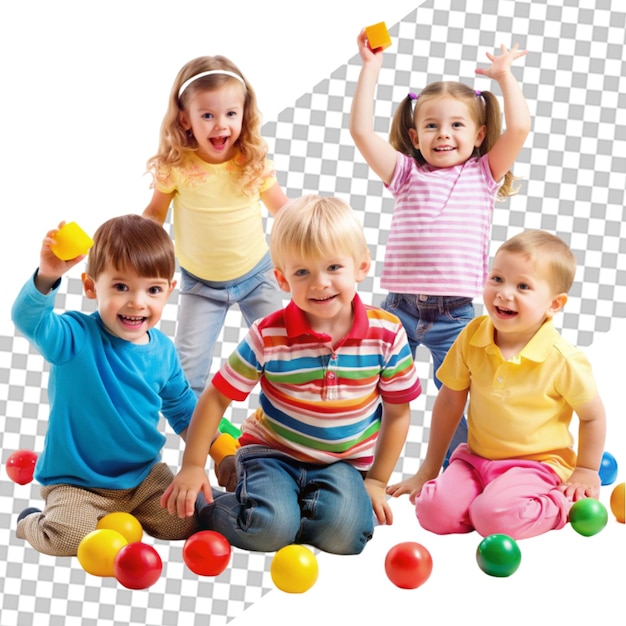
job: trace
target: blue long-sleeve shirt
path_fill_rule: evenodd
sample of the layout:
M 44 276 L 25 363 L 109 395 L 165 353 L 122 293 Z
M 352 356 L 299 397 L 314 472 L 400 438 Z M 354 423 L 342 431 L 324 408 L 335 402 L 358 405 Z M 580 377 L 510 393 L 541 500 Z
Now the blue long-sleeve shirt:
M 116 337 L 106 330 L 97 312 L 89 314 L 74 311 L 58 314 L 53 311 L 58 285 L 46 296 L 37 290 L 32 276 L 21 290 L 12 308 L 12 318 L 16 326 L 51 365 L 48 389 L 50 410 L 44 448 L 39 455 L 34 477 L 42 485 L 65 483 L 87 488 L 124 489 L 137 487 L 160 458 L 166 436 L 157 429 L 161 413 L 177 434 L 187 427 L 196 403 L 196 398 L 184 374 L 172 341 L 157 329 L 149 330 L 149 343 L 138 345 Z

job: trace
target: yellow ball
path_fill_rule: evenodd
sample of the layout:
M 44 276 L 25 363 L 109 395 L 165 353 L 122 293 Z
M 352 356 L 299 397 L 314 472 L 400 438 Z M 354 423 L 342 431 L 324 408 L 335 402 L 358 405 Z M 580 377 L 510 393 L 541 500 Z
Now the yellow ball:
M 612 492 L 610 498 L 610 507 L 618 522 L 625 523 L 625 495 L 626 483 L 622 482 L 615 487 Z
M 270 573 L 276 587 L 287 593 L 303 593 L 314 585 L 318 576 L 318 563 L 315 554 L 309 549 L 302 545 L 292 544 L 282 548 L 276 552 L 271 564 Z
M 137 518 L 130 514 L 125 512 L 113 512 L 102 517 L 97 523 L 96 529 L 110 529 L 118 532 L 125 537 L 128 543 L 141 541 L 143 537 L 143 529 Z
M 128 542 L 125 537 L 115 530 L 107 529 L 96 529 L 85 536 L 78 546 L 77 555 L 80 564 L 85 571 L 90 574 L 103 577 L 114 576 L 114 562 L 117 554 Z

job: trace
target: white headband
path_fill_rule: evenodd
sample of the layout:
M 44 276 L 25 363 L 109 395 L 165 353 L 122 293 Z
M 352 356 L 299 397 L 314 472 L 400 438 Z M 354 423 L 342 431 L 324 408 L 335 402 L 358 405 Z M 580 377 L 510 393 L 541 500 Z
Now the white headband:
M 220 74 L 229 76 L 235 78 L 241 82 L 245 86 L 245 82 L 241 76 L 233 72 L 225 70 L 209 70 L 211 71 L 206 71 L 193 76 L 183 83 L 179 90 L 178 95 L 179 99 L 188 86 L 193 82 L 201 78 L 206 76 Z

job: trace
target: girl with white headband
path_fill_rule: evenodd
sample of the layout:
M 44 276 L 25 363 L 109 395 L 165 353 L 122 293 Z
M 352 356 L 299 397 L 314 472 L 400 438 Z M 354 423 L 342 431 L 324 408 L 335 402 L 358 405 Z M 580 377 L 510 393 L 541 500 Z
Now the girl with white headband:
M 173 84 L 166 113 L 162 123 L 158 153 L 148 160 L 148 169 L 152 173 L 154 194 L 143 214 L 163 225 L 172 204 L 175 247 L 181 271 L 181 289 L 176 344 L 185 372 L 197 396 L 204 389 L 211 366 L 214 348 L 230 305 L 237 303 L 248 325 L 283 306 L 281 294 L 276 283 L 269 254 L 260 200 L 272 215 L 288 200 L 275 177 L 272 162 L 267 159 L 268 148 L 261 135 L 261 118 L 254 91 L 235 64 L 223 56 L 205 56 L 190 61 L 180 70 Z

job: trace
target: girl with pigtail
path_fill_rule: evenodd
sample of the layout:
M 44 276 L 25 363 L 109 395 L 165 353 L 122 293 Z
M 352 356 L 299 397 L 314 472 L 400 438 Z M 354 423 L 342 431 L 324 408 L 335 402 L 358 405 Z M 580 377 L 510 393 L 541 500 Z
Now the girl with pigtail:
M 364 28 L 357 39 L 362 66 L 353 98 L 350 120 L 350 131 L 357 148 L 394 197 L 395 203 L 382 272 L 381 286 L 389 292 L 380 307 L 398 316 L 406 330 L 413 355 L 420 344 L 428 348 L 433 359 L 435 386 L 442 386 L 436 374 L 454 339 L 474 316 L 473 299 L 482 293 L 487 274 L 491 220 L 495 202 L 515 193 L 511 168 L 529 134 L 531 122 L 528 107 L 519 85 L 511 71 L 512 62 L 526 54 L 515 45 L 511 49 L 501 46 L 499 55 L 486 54 L 492 65 L 475 72 L 497 81 L 503 97 L 505 130 L 502 130 L 500 105 L 495 95 L 457 82 L 443 81 L 430 84 L 417 93 L 409 93 L 400 104 L 393 116 L 389 142 L 374 131 L 374 96 L 383 59 L 383 49 L 371 50 Z M 463 416 L 447 451 L 444 469 L 454 448 L 467 440 L 467 422 Z M 410 478 L 388 488 L 388 493 L 397 496 L 411 492 Z

